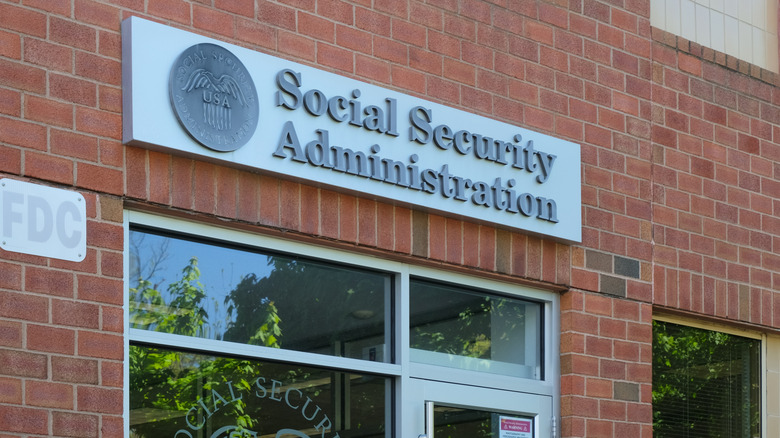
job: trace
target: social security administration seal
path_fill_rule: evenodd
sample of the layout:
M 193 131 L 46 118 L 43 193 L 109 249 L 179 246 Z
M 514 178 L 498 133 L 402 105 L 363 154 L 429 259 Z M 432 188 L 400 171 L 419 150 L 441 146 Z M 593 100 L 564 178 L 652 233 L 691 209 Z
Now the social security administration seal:
M 240 60 L 228 50 L 216 44 L 202 43 L 190 47 L 181 53 L 172 67 L 169 82 L 170 97 L 173 110 L 179 122 L 190 136 L 202 145 L 215 151 L 226 152 L 235 151 L 247 143 L 256 130 L 259 118 L 259 107 L 256 89 L 250 74 Z

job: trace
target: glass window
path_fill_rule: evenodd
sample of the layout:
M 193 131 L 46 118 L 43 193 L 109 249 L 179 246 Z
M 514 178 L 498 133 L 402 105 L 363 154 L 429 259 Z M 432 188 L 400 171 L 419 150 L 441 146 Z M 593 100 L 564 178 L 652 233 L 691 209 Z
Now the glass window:
M 388 274 L 252 249 L 158 233 L 142 229 L 133 229 L 130 233 L 130 327 L 167 333 L 382 362 L 390 362 L 389 338 L 391 281 Z
M 529 438 L 533 436 L 534 427 L 532 418 L 516 416 L 481 410 L 437 404 L 433 408 L 433 429 L 435 438 L 490 438 L 494 437 Z
M 426 430 L 424 403 L 435 402 L 447 416 L 441 418 L 469 436 L 521 431 L 529 427 L 548 431 L 557 391 L 556 332 L 557 294 L 549 292 L 280 239 L 136 212 L 127 212 L 127 253 L 128 389 L 126 399 L 129 437 L 216 438 L 328 438 L 417 436 Z
M 413 361 L 450 367 L 528 378 L 541 379 L 541 305 L 530 301 L 489 294 L 456 286 L 416 279 L 412 279 L 410 286 L 410 329 L 411 357 Z
M 172 437 L 181 438 L 334 437 L 385 437 L 388 378 L 362 374 L 339 372 L 314 367 L 198 354 L 159 348 L 133 345 L 130 350 L 130 438 Z
M 654 437 L 710 438 L 715 437 L 741 438 L 758 437 L 761 433 L 761 381 L 760 377 L 761 363 L 760 355 L 761 341 L 721 332 L 685 326 L 668 322 L 653 321 L 653 405 Z

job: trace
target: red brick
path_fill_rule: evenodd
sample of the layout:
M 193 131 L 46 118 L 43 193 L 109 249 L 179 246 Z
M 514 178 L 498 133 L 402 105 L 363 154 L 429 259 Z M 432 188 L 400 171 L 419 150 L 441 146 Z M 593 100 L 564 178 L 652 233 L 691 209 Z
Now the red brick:
M 0 377 L 0 403 L 15 404 L 22 404 L 22 379 Z
M 280 201 L 279 205 L 280 225 L 288 229 L 297 230 L 300 228 L 301 185 L 292 181 L 282 180 L 280 186 L 279 195 Z
M 240 40 L 266 48 L 276 50 L 276 38 L 275 29 L 266 23 L 262 23 L 251 20 L 238 18 L 236 21 L 236 37 Z M 276 25 L 279 25 L 275 22 L 270 22 Z
M 82 105 L 94 107 L 97 103 L 97 88 L 94 83 L 80 79 L 57 74 L 49 74 L 50 92 L 51 97 Z
M 339 218 L 339 193 L 329 190 L 322 189 L 320 192 L 320 202 L 319 217 L 321 234 L 327 237 L 337 239 L 339 236 L 339 227 L 340 223 Z
M 75 158 L 79 158 L 91 161 L 96 162 L 98 158 L 98 143 L 96 138 L 67 131 L 52 129 L 50 134 L 51 152 L 56 154 Z M 68 111 L 64 114 L 71 118 L 72 124 L 72 111 L 70 107 L 67 107 Z
M 374 55 L 379 58 L 389 61 L 404 65 L 408 63 L 410 57 L 407 45 L 399 43 L 390 39 L 374 36 L 373 40 L 373 44 Z
M 191 19 L 190 8 L 190 4 L 182 0 L 148 0 L 147 12 L 152 15 L 162 18 L 166 18 L 183 24 L 190 24 Z
M 89 357 L 118 360 L 122 360 L 124 356 L 123 337 L 119 335 L 92 332 L 88 331 L 81 331 L 78 335 L 78 355 L 84 357 Z
M 262 1 L 264 2 L 256 2 L 258 20 L 269 23 L 274 23 L 275 25 L 288 30 L 295 30 L 296 17 L 296 13 L 294 9 L 281 5 L 274 4 L 270 2 Z
M 350 25 L 353 25 L 354 7 L 349 3 L 342 0 L 321 0 L 317 2 L 317 11 L 318 15 L 331 19 L 338 22 Z
M 301 196 L 300 215 L 301 221 L 301 231 L 308 234 L 318 234 L 320 230 L 319 216 L 321 207 L 319 196 L 319 189 L 311 186 L 302 185 L 300 194 Z
M 374 6 L 377 10 L 388 13 L 395 16 L 402 18 L 407 18 L 408 11 L 406 2 L 400 2 L 393 0 L 374 0 Z
M 81 162 L 77 164 L 77 182 L 79 186 L 89 189 L 100 190 L 104 192 L 119 195 L 123 193 L 123 184 L 122 171 L 101 166 Z
M 494 15 L 493 22 L 494 30 L 495 28 L 507 31 L 513 34 L 521 34 L 523 27 L 523 20 L 522 16 L 510 11 L 502 11 L 502 13 Z
M 101 436 L 121 436 L 124 432 L 126 423 L 122 416 L 113 416 L 101 415 L 102 422 L 101 431 Z
M 22 324 L 19 322 L 4 320 L 0 320 L 0 346 L 21 348 L 22 344 L 22 339 L 23 333 Z M 1 295 L 0 296 L 0 300 L 2 300 Z
M 261 223 L 269 225 L 279 225 L 280 220 L 279 216 L 280 206 L 279 181 L 271 177 L 261 176 L 259 184 L 260 208 L 259 214 Z
M 473 21 L 454 15 L 446 14 L 444 17 L 444 32 L 452 35 L 466 41 L 476 41 L 476 26 Z
M 78 411 L 95 412 L 113 414 L 121 414 L 123 409 L 123 391 L 120 389 L 111 389 L 83 386 L 77 387 L 77 395 Z
M 97 53 L 110 58 L 121 60 L 122 55 L 121 46 L 121 34 L 115 32 L 100 30 L 98 33 L 99 44 Z
M 113 30 L 118 30 L 117 24 L 120 20 L 120 10 L 113 6 L 96 1 L 90 0 L 75 0 L 74 15 L 77 20 Z
M 75 342 L 75 333 L 73 330 L 48 326 L 34 325 L 27 325 L 27 346 L 30 350 L 70 355 L 74 354 Z
M 560 28 L 564 29 L 568 28 L 568 22 L 569 12 L 562 8 L 556 7 L 547 3 L 538 3 L 538 17 L 540 20 Z
M 492 104 L 493 102 L 489 93 L 477 88 L 467 87 L 461 87 L 461 103 L 471 108 L 473 112 L 489 114 L 494 113 Z
M 55 300 L 52 304 L 52 322 L 56 324 L 76 327 L 95 328 L 99 328 L 99 318 L 100 310 L 98 305 L 91 304 L 73 301 L 61 300 Z
M 461 45 L 461 58 L 468 63 L 474 64 L 485 69 L 490 70 L 494 69 L 493 56 L 493 51 L 483 46 L 465 41 Z
M 455 82 L 434 77 L 428 77 L 428 95 L 431 97 L 455 104 L 459 104 L 461 99 L 460 94 L 460 88 L 459 84 Z
M 426 47 L 426 39 L 427 31 L 425 27 L 402 20 L 392 20 L 392 31 L 394 38 L 401 42 L 420 47 Z M 427 43 L 430 47 L 430 42 Z
M 29 292 L 33 292 L 64 297 L 73 297 L 73 275 L 71 272 L 50 270 L 43 268 L 27 267 L 25 271 L 25 290 Z
M 411 3 L 410 19 L 414 22 L 425 25 L 430 30 L 436 30 L 438 31 L 442 29 L 443 17 L 443 13 L 439 8 L 434 5 L 428 5 L 416 3 Z
M 391 36 L 391 18 L 385 14 L 358 7 L 355 10 L 355 26 L 360 29 L 365 30 L 375 35 L 379 35 L 387 37 Z
M 537 22 L 538 21 L 525 20 L 524 22 L 523 35 L 537 42 L 552 46 L 554 45 L 553 28 L 547 25 Z
M 390 71 L 390 65 L 386 62 L 378 60 L 374 58 L 360 55 L 356 55 L 355 62 L 355 73 L 360 76 L 382 83 L 389 84 L 392 78 Z
M 70 15 L 71 9 L 71 0 L 28 0 L 23 3 L 27 6 L 56 14 L 66 16 Z
M 307 35 L 318 40 L 333 43 L 335 40 L 335 26 L 333 22 L 313 14 L 309 14 L 302 12 L 298 12 L 298 32 L 304 35 Z
M 260 180 L 256 175 L 245 172 L 241 172 L 238 176 L 238 196 L 237 217 L 246 221 L 254 223 L 258 221 L 259 217 L 259 198 L 258 185 Z
M 27 405 L 32 406 L 69 410 L 73 408 L 73 385 L 32 380 L 28 380 L 25 385 L 25 400 Z
M 102 361 L 100 374 L 101 376 L 101 384 L 105 386 L 118 388 L 122 388 L 124 384 L 124 366 L 122 362 Z
M 16 31 L 24 34 L 31 35 L 42 38 L 46 38 L 46 22 L 47 18 L 45 14 L 25 8 L 15 6 L 8 4 L 0 4 L 0 28 Z
M 300 36 L 287 32 L 280 31 L 278 35 L 278 46 L 283 53 L 287 53 L 293 56 L 309 61 L 314 61 L 315 57 L 315 42 L 308 38 Z
M 352 53 L 339 47 L 328 45 L 329 44 L 318 43 L 317 48 L 318 52 L 317 57 L 319 63 L 348 73 L 354 72 L 354 57 Z
M 352 50 L 368 54 L 372 54 L 372 36 L 370 33 L 346 26 L 340 25 L 336 27 L 336 43 L 340 46 Z
M 409 63 L 410 67 L 434 74 L 439 75 L 442 71 L 442 57 L 436 54 L 414 48 L 411 48 L 409 52 Z
M 60 436 L 86 438 L 96 437 L 100 436 L 98 428 L 99 426 L 99 416 L 72 412 L 56 411 L 52 413 L 52 429 Z M 103 436 L 116 436 L 118 435 L 107 434 Z
M 525 123 L 533 128 L 537 128 L 543 131 L 550 132 L 554 132 L 554 116 L 551 112 L 544 111 L 529 107 L 524 110 L 525 116 Z
M 48 374 L 47 356 L 42 354 L 4 349 L 0 349 L 0 374 L 7 376 L 13 376 L 46 379 Z
M 0 113 L 16 117 L 21 117 L 21 94 L 18 90 L 0 89 Z
M 94 360 L 70 357 L 56 356 L 52 356 L 51 360 L 52 374 L 51 378 L 55 381 L 82 384 L 99 384 L 98 373 L 98 361 Z
M 97 33 L 95 29 L 80 23 L 56 17 L 51 17 L 49 26 L 50 39 L 65 46 L 72 47 L 84 50 L 88 52 L 95 52 L 97 48 Z
M 193 5 L 193 24 L 196 28 L 222 35 L 226 37 L 233 37 L 235 28 L 234 24 L 235 20 L 234 16 L 218 10 L 202 7 L 198 5 Z
M 446 257 L 446 223 L 443 217 L 436 215 L 428 214 L 426 217 L 427 221 L 424 226 L 428 236 L 428 243 L 427 247 L 428 251 L 428 255 L 431 259 L 438 260 L 444 260 Z
M 117 60 L 79 51 L 77 51 L 75 58 L 75 71 L 77 75 L 86 79 L 91 79 L 101 83 L 105 83 L 117 86 L 121 85 L 121 63 Z
M 80 131 L 101 136 L 112 138 L 117 140 L 121 139 L 122 128 L 121 115 L 108 113 L 87 108 L 76 107 L 76 128 Z
M 24 407 L 17 407 L 0 405 L 0 430 L 11 432 L 34 434 L 47 435 L 49 430 L 48 415 L 48 411 L 43 409 L 35 409 Z
M 449 79 L 468 85 L 475 86 L 476 74 L 475 68 L 472 65 L 448 58 L 443 58 L 443 64 L 444 76 Z
M 22 59 L 22 38 L 17 34 L 0 31 L 0 56 L 17 60 Z
M 479 225 L 472 223 L 464 222 L 462 227 L 463 255 L 463 264 L 468 266 L 479 267 Z
M 45 126 L 7 118 L 0 117 L 0 130 L 3 134 L 2 141 L 9 144 L 26 147 L 33 149 L 45 150 L 46 146 L 46 130 Z
M 377 210 L 377 202 L 370 200 L 362 199 L 358 199 L 357 208 L 357 219 L 358 243 L 370 246 L 376 246 L 378 241 Z
M 216 0 L 214 3 L 214 7 L 219 10 L 224 10 L 231 13 L 246 16 L 244 17 L 254 18 L 255 14 L 255 2 L 251 0 Z
M 479 44 L 499 51 L 506 52 L 508 45 L 508 33 L 501 30 L 499 30 L 492 26 L 480 24 L 477 31 L 477 41 Z
M 357 205 L 358 201 L 356 197 L 349 195 L 339 194 L 339 215 L 340 219 L 339 238 L 342 240 L 349 242 L 357 242 L 358 238 L 358 220 Z
M 78 298 L 84 300 L 109 304 L 121 305 L 123 298 L 123 283 L 119 280 L 87 275 L 78 275 Z M 121 226 L 113 226 L 113 232 L 117 232 L 121 230 Z
M 585 392 L 581 395 L 586 395 L 593 398 L 611 398 L 613 394 L 613 382 L 609 380 L 597 378 L 586 378 L 585 383 L 586 387 Z
M 102 311 L 101 328 L 107 332 L 122 333 L 124 329 L 124 313 L 120 307 L 103 306 Z
M 73 109 L 72 105 L 59 102 L 34 96 L 27 96 L 25 103 L 25 117 L 30 120 L 41 122 L 46 124 L 64 127 L 73 127 Z
M 459 221 L 447 218 L 449 219 L 445 219 L 446 241 L 446 261 L 453 263 L 460 264 L 463 262 L 463 224 Z

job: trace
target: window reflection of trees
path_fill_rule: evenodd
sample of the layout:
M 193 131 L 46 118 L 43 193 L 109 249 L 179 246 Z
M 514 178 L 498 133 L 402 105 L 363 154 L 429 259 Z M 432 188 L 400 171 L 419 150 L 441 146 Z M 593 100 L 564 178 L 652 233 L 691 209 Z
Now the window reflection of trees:
M 760 435 L 760 341 L 720 332 L 679 325 L 661 321 L 653 321 L 653 413 L 654 437 L 703 437 L 712 438 L 751 437 Z
M 368 338 L 368 343 L 385 343 L 385 304 L 388 284 L 383 275 L 279 256 L 265 256 L 268 275 L 247 274 L 218 302 L 203 283 L 198 255 L 177 253 L 173 238 L 152 239 L 142 232 L 131 232 L 130 327 L 165 333 L 245 343 L 275 348 L 290 348 L 343 356 L 350 341 L 360 344 L 360 338 Z M 386 378 L 351 374 L 292 365 L 283 365 L 246 359 L 206 356 L 180 351 L 137 345 L 130 345 L 131 437 L 173 436 L 187 427 L 187 421 L 198 425 L 203 419 L 204 427 L 196 432 L 198 437 L 212 438 L 210 434 L 225 425 L 234 425 L 233 436 L 251 436 L 263 422 L 269 427 L 284 419 L 283 412 L 274 412 L 274 403 L 262 405 L 256 397 L 233 398 L 232 394 L 251 394 L 259 376 L 284 382 L 299 389 L 302 395 L 317 401 L 322 409 L 334 412 L 334 424 L 341 428 L 340 436 L 384 436 Z M 196 402 L 215 411 L 206 418 L 186 418 Z M 165 265 L 182 261 L 181 257 L 188 257 L 175 280 L 164 280 L 173 274 Z M 355 318 L 350 315 L 357 311 L 367 312 L 369 317 Z M 349 425 L 349 418 L 360 419 L 358 425 Z M 208 251 L 209 245 L 201 245 L 198 251 Z M 280 307 L 288 313 L 283 319 Z M 317 436 L 322 431 L 308 430 Z M 234 255 L 241 256 L 243 252 L 236 250 Z
M 364 349 L 372 347 L 388 351 L 390 280 L 386 274 L 275 254 L 266 254 L 157 236 L 138 231 L 131 233 L 130 327 L 198 337 L 355 358 L 364 358 Z M 210 278 L 202 281 L 200 263 L 208 257 L 210 251 L 220 251 L 221 258 L 206 266 L 209 272 L 224 270 L 235 260 L 252 270 L 243 273 L 237 283 L 229 289 Z M 186 264 L 175 281 L 168 280 L 175 273 L 166 266 L 173 263 Z M 389 360 L 382 353 L 376 360 Z

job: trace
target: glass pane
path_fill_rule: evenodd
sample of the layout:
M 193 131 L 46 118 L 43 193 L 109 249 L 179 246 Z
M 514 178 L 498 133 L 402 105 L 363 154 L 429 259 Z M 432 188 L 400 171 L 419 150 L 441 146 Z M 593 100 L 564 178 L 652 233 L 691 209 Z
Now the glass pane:
M 533 438 L 533 419 L 465 408 L 434 405 L 434 433 L 433 438 Z
M 340 372 L 304 366 L 211 356 L 133 345 L 130 350 L 130 438 L 170 437 L 175 438 L 221 438 L 294 437 L 351 438 L 364 437 L 389 438 L 389 378 Z
M 653 321 L 653 393 L 654 437 L 746 438 L 760 436 L 760 341 L 719 332 L 694 328 L 665 322 Z
M 288 256 L 158 234 L 133 229 L 130 234 L 130 327 L 176 334 L 360 359 L 389 362 L 390 276 L 382 273 Z
M 410 288 L 411 326 L 410 332 L 412 361 L 527 378 L 541 379 L 541 304 L 518 299 L 491 295 L 458 287 L 419 280 L 412 280 Z

